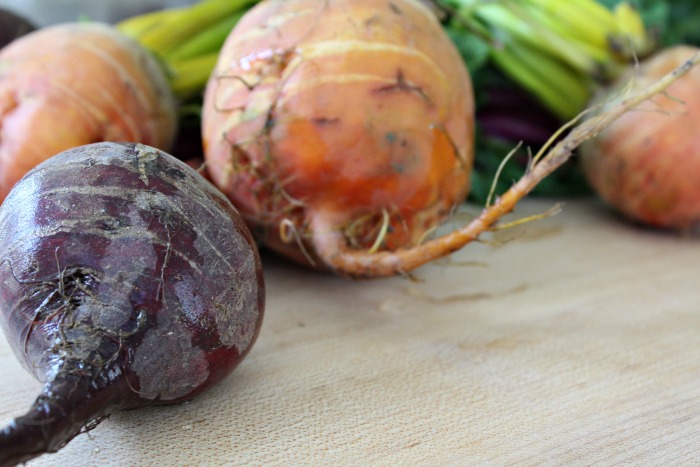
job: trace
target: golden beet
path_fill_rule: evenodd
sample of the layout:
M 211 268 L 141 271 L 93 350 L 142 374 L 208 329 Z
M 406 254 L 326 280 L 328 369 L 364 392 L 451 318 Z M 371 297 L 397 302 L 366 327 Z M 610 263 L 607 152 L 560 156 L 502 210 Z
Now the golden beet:
M 225 192 L 267 245 L 299 261 L 353 275 L 376 275 L 370 259 L 366 271 L 345 271 L 329 254 L 336 248 L 373 253 L 409 249 L 423 240 L 466 198 L 473 158 L 474 103 L 471 83 L 465 64 L 432 12 L 418 0 L 264 0 L 248 12 L 228 37 L 206 91 L 203 115 L 203 136 L 207 165 L 214 183 Z
M 631 219 L 652 226 L 676 229 L 690 229 L 700 226 L 700 145 L 697 140 L 700 129 L 700 70 L 695 68 L 672 84 L 666 92 L 638 109 L 624 115 L 581 148 L 582 165 L 590 183 L 605 201 Z M 622 77 L 608 94 L 621 93 L 622 99 L 627 95 L 620 89 L 632 82 L 636 90 L 655 81 L 692 57 L 699 49 L 689 46 L 675 46 L 661 51 L 641 64 L 640 68 Z

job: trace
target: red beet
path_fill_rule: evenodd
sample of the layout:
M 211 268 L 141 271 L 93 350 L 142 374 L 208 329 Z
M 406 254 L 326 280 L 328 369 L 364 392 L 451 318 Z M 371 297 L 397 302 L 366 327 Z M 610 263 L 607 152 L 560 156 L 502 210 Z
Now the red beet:
M 0 434 L 0 466 L 13 465 L 59 449 L 80 432 L 91 427 L 114 411 L 188 400 L 229 374 L 249 351 L 258 336 L 264 309 L 264 284 L 259 255 L 249 231 L 228 200 L 186 164 L 152 147 L 130 143 L 97 143 L 66 151 L 37 166 L 16 185 L 0 209 L 0 323 L 15 353 L 29 371 L 45 384 L 42 391 L 26 415 L 13 420 Z

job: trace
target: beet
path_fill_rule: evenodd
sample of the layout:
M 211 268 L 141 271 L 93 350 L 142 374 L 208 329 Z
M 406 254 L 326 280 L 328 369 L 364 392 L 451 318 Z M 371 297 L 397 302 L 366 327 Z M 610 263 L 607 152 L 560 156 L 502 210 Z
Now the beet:
M 42 392 L 26 414 L 12 421 L 0 434 L 0 466 L 13 465 L 59 449 L 80 432 L 90 428 L 114 411 L 187 401 L 230 373 L 250 350 L 258 335 L 264 311 L 264 283 L 259 255 L 251 235 L 235 209 L 223 195 L 185 163 L 152 147 L 130 143 L 98 143 L 67 150 L 34 168 L 13 188 L 0 210 L 0 323 L 15 353 L 25 367 L 44 383 Z
M 138 142 L 171 152 L 178 125 L 177 102 L 168 83 L 168 79 L 159 62 L 149 51 L 111 25 L 89 21 L 60 24 L 43 28 L 26 35 L 0 50 L 0 202 L 16 182 L 33 167 L 57 153 L 81 145 L 102 141 Z
M 695 69 L 669 87 L 667 93 L 637 112 L 631 112 L 612 124 L 594 138 L 581 147 L 581 166 L 590 185 L 607 204 L 633 222 L 652 227 L 695 233 L 700 227 L 700 141 L 697 136 L 700 125 L 700 70 Z M 700 51 L 700 46 L 675 45 L 660 50 L 633 68 L 602 92 L 597 102 L 602 102 L 622 93 L 621 89 L 630 87 L 629 82 L 638 88 L 656 80 L 681 64 Z
M 208 172 L 216 186 L 226 193 L 266 246 L 298 262 L 351 277 L 379 277 L 407 272 L 418 266 L 403 253 L 421 245 L 464 201 L 468 192 L 474 152 L 474 97 L 470 76 L 462 58 L 431 10 L 420 2 L 409 0 L 264 0 L 249 10 L 228 36 L 206 88 L 202 111 L 202 137 Z M 381 265 L 381 255 L 396 255 L 389 269 Z M 439 255 L 422 255 L 424 264 Z

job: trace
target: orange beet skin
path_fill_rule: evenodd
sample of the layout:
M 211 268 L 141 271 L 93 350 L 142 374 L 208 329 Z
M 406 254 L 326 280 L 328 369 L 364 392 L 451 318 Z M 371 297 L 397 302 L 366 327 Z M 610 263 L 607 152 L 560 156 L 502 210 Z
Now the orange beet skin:
M 417 0 L 263 0 L 242 19 L 227 40 L 206 91 L 203 118 L 203 139 L 209 172 L 215 184 L 226 193 L 267 245 L 297 260 L 332 269 L 329 258 L 319 258 L 316 242 L 324 233 L 342 231 L 345 247 L 358 249 L 395 250 L 418 244 L 463 201 L 468 191 L 473 157 L 474 96 L 466 66 L 432 12 Z
M 700 114 L 700 70 L 695 68 L 672 84 L 666 92 L 639 108 L 624 115 L 581 148 L 582 166 L 593 188 L 613 207 L 635 221 L 655 227 L 685 230 L 700 227 Z M 613 92 L 620 93 L 620 87 L 631 83 L 636 90 L 657 80 L 690 58 L 699 49 L 688 46 L 676 46 L 661 51 L 641 64 L 639 72 L 621 77 Z
M 102 141 L 142 143 L 169 151 L 174 138 L 177 123 L 176 104 L 163 71 L 153 57 L 137 43 L 107 24 L 85 22 L 60 24 L 35 31 L 12 42 L 0 51 L 0 202 L 27 171 L 57 153 L 82 145 Z

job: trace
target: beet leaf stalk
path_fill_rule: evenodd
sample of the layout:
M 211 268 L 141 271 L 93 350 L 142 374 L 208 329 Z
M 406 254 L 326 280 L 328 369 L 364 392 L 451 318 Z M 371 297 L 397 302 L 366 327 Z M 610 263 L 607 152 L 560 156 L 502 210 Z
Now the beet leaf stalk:
M 176 96 L 182 100 L 197 97 L 202 91 L 216 62 L 219 50 L 227 36 L 243 14 L 257 0 L 201 0 L 190 6 L 161 10 L 129 18 L 116 25 L 121 32 L 133 38 L 157 57 L 165 69 L 171 88 Z
M 612 10 L 595 0 L 504 0 L 494 1 L 472 0 L 432 0 L 433 5 L 447 12 L 446 28 L 457 38 L 465 34 L 480 37 L 488 47 L 491 61 L 516 83 L 531 92 L 549 109 L 564 121 L 574 118 L 588 103 L 597 84 L 617 76 L 634 60 L 650 53 L 654 43 L 646 31 L 640 15 L 628 2 L 621 2 Z

